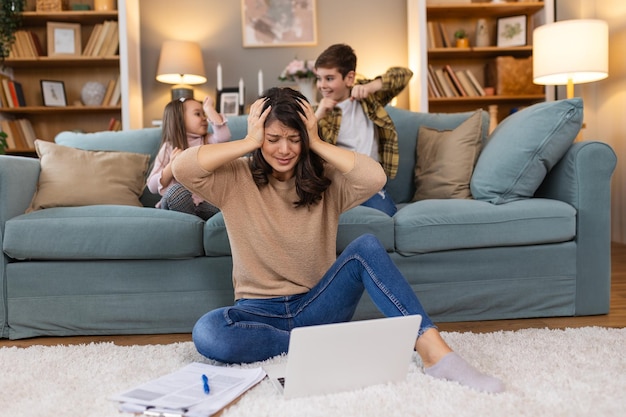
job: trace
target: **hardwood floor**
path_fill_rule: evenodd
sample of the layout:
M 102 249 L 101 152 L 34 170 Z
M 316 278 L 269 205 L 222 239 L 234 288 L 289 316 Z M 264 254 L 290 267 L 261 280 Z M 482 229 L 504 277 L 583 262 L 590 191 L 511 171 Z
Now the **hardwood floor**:
M 611 302 L 609 314 L 596 316 L 543 318 L 469 322 L 437 323 L 441 331 L 475 332 L 490 332 L 502 330 L 514 330 L 526 328 L 542 328 L 559 329 L 569 327 L 599 326 L 621 328 L 626 327 L 626 244 L 612 243 L 612 271 Z M 46 337 L 11 341 L 6 339 L 0 339 L 0 347 L 10 346 L 25 347 L 37 345 L 78 344 L 94 342 L 113 342 L 119 345 L 128 345 L 165 344 L 192 340 L 190 334 L 167 334 L 163 335 L 102 336 L 68 337 Z

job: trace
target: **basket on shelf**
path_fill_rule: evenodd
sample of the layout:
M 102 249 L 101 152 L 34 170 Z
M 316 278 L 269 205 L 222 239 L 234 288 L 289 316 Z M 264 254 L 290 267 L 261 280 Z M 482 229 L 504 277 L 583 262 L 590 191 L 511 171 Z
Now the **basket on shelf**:
M 50 12 L 66 10 L 68 9 L 68 0 L 36 0 L 36 11 L 41 12 Z

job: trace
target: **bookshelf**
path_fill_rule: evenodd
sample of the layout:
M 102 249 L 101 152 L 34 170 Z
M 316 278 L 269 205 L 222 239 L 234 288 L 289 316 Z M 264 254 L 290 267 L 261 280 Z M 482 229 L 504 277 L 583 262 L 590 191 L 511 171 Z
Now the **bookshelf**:
M 41 55 L 13 54 L 5 60 L 3 71 L 6 76 L 22 85 L 25 106 L 1 106 L 0 111 L 0 118 L 7 120 L 28 119 L 37 138 L 52 141 L 59 132 L 66 130 L 77 130 L 88 132 L 107 130 L 111 124 L 112 119 L 121 120 L 124 115 L 121 98 L 113 102 L 102 102 L 98 105 L 84 105 L 81 100 L 81 92 L 86 82 L 99 82 L 107 88 L 112 80 L 117 83 L 121 82 L 123 72 L 121 65 L 120 54 L 123 28 L 118 25 L 119 16 L 117 11 L 71 11 L 49 12 L 24 11 L 21 30 L 34 35 L 40 45 Z M 75 54 L 49 56 L 48 46 L 49 22 L 56 22 L 79 28 L 80 50 Z M 107 22 L 114 22 L 114 30 L 111 30 L 108 53 L 85 55 L 83 53 L 96 27 Z M 41 88 L 41 80 L 61 81 L 64 85 L 66 100 L 66 106 L 44 106 Z M 34 153 L 34 149 L 27 142 L 21 141 L 21 146 L 7 150 L 9 154 L 23 154 Z
M 411 66 L 417 68 L 416 76 L 411 85 L 411 109 L 415 111 L 434 112 L 453 112 L 480 109 L 489 110 L 490 106 L 497 105 L 499 121 L 516 109 L 550 99 L 550 93 L 546 94 L 546 89 L 532 84 L 532 67 L 529 60 L 532 56 L 532 32 L 536 26 L 554 20 L 553 2 L 536 1 L 492 2 L 463 1 L 439 3 L 425 0 L 408 0 L 409 22 L 409 59 Z M 486 88 L 488 95 L 482 96 L 475 88 L 472 95 L 459 94 L 452 97 L 433 92 L 433 84 L 429 85 L 429 71 L 450 66 L 454 71 L 471 72 L 482 87 L 493 87 L 493 92 Z M 507 46 L 498 46 L 497 35 L 498 19 L 523 16 L 525 31 L 523 45 Z M 511 71 L 503 71 L 505 61 L 527 69 L 523 77 L 511 80 L 507 85 L 516 84 L 511 92 L 501 77 L 506 77 Z M 476 46 L 476 27 L 479 19 L 486 23 L 490 41 L 484 46 Z M 458 48 L 454 46 L 454 32 L 462 28 L 469 34 L 470 48 Z

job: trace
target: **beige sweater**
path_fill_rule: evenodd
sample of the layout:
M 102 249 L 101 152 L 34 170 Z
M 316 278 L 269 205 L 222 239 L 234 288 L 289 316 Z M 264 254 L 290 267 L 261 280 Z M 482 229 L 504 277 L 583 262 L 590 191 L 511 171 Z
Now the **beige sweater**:
M 233 280 L 236 298 L 266 298 L 307 292 L 317 283 L 336 259 L 336 239 L 339 214 L 362 203 L 382 188 L 386 181 L 386 176 L 379 163 L 364 155 L 357 154 L 355 168 L 343 175 L 327 163 L 325 170 L 326 176 L 333 181 L 320 202 L 309 208 L 305 207 L 295 208 L 292 202 L 297 201 L 294 178 L 283 183 L 270 176 L 270 184 L 259 189 L 253 180 L 246 157 L 226 164 L 213 172 L 207 172 L 197 164 L 197 148 L 191 148 L 180 154 L 173 165 L 174 176 L 181 184 L 221 209 L 228 233 L 233 259 Z

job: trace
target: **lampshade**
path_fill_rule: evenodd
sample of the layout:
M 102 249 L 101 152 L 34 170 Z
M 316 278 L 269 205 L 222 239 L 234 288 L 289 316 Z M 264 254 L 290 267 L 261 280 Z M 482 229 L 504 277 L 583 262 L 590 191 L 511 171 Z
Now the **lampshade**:
M 608 24 L 602 20 L 583 19 L 561 21 L 540 26 L 533 31 L 533 80 L 535 84 L 550 85 L 570 85 L 573 93 L 573 84 L 592 82 L 606 78 L 608 74 Z
M 165 41 L 162 46 L 156 76 L 157 81 L 170 84 L 180 84 L 184 85 L 199 84 L 205 83 L 207 80 L 205 73 L 201 49 L 196 42 L 186 41 Z

